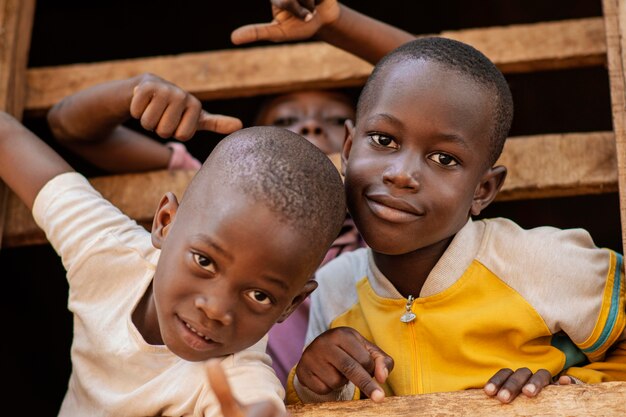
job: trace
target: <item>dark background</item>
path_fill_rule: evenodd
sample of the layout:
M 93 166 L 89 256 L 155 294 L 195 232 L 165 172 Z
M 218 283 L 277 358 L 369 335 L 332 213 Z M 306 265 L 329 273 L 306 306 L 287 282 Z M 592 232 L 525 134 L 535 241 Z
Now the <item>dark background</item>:
M 222 2 L 202 0 L 156 1 L 102 1 L 40 0 L 37 5 L 29 63 L 30 67 L 58 65 L 231 48 L 229 37 L 231 31 L 242 24 L 271 20 L 268 0 Z M 18 406 L 14 411 L 30 415 L 55 416 L 65 392 L 70 371 L 71 317 L 66 310 L 67 290 L 63 268 L 56 254 L 47 244 L 20 248 L 5 248 L 0 251 L 1 272 L 5 288 L 2 299 L 2 372 L 10 387 L 4 401 L 9 407 Z M 507 75 L 514 96 L 516 111 L 511 135 L 612 130 L 608 77 L 604 67 L 525 74 Z M 351 0 L 344 3 L 353 8 L 416 34 L 435 33 L 446 30 L 601 16 L 601 0 L 442 0 L 435 2 L 408 0 Z M 618 197 L 615 193 L 594 196 L 495 203 L 483 214 L 488 217 L 507 216 L 527 228 L 546 224 L 564 228 L 583 227 L 590 231 L 598 246 L 605 246 L 622 252 Z M 240 116 L 248 126 L 262 97 L 207 102 L 204 107 L 211 112 Z M 202 134 L 189 142 L 189 149 L 199 158 L 205 158 L 220 137 Z M 46 140 L 51 140 L 43 119 L 25 115 L 24 123 Z M 90 176 L 103 173 L 58 149 L 78 170 Z M 351 89 L 351 93 L 356 97 L 359 89 Z

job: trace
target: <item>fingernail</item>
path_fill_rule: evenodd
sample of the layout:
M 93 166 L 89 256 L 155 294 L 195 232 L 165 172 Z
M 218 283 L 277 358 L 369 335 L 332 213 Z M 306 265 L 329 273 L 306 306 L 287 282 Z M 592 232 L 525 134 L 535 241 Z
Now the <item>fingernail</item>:
M 386 368 L 384 368 L 384 373 L 385 381 L 389 375 L 389 370 Z
M 313 17 L 313 14 L 309 12 L 309 14 L 308 12 L 304 19 L 305 22 L 309 22 Z
M 508 390 L 504 389 L 505 390 L 501 390 L 498 394 L 498 398 L 505 402 L 508 402 L 511 396 L 510 392 Z
M 384 394 L 381 390 L 377 389 L 378 390 L 373 391 L 371 395 L 371 399 L 375 402 L 381 402 L 384 398 Z
M 535 385 L 533 384 L 527 384 L 524 388 L 525 392 L 526 392 L 531 395 L 535 393 L 537 389 Z
M 490 394 L 494 394 L 496 389 L 495 385 L 492 383 L 488 383 L 484 388 L 485 391 Z

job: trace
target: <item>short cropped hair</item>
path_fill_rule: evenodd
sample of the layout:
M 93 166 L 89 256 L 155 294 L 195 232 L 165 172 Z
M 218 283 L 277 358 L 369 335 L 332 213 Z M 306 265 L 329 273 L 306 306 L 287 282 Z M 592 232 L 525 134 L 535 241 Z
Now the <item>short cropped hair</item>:
M 389 65 L 403 62 L 423 60 L 436 62 L 451 70 L 456 71 L 486 88 L 494 97 L 493 124 L 489 144 L 489 164 L 493 165 L 500 155 L 511 126 L 513 115 L 513 102 L 510 89 L 503 75 L 495 65 L 481 52 L 469 45 L 455 40 L 439 37 L 422 37 L 409 42 L 395 49 L 385 56 L 375 67 L 362 92 L 357 105 L 357 120 L 362 112 L 367 108 L 378 88 L 384 88 L 384 86 L 376 86 L 375 80 L 380 72 Z
M 339 173 L 327 156 L 301 136 L 285 129 L 271 126 L 257 126 L 240 130 L 224 138 L 213 150 L 187 191 L 196 194 L 205 182 L 196 178 L 209 175 L 222 184 L 234 187 L 279 215 L 280 219 L 297 230 L 310 236 L 313 245 L 322 244 L 327 248 L 337 236 L 346 215 L 344 187 Z M 209 164 L 213 169 L 206 169 Z

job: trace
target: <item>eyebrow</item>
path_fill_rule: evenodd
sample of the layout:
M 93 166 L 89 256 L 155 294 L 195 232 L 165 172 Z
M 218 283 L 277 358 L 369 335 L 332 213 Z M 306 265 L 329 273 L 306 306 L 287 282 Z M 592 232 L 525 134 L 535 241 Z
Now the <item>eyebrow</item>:
M 467 142 L 463 137 L 453 133 L 445 134 L 446 133 L 438 135 L 441 139 L 458 144 L 464 147 L 465 149 L 470 150 L 470 147 Z
M 275 284 L 280 287 L 285 291 L 289 291 L 289 287 L 284 281 L 284 280 L 271 276 L 267 275 L 263 275 L 263 278 Z
M 233 261 L 233 256 L 229 253 L 213 240 L 210 236 L 200 233 L 199 234 L 193 235 L 191 239 L 200 241 L 205 244 L 210 246 L 226 258 Z

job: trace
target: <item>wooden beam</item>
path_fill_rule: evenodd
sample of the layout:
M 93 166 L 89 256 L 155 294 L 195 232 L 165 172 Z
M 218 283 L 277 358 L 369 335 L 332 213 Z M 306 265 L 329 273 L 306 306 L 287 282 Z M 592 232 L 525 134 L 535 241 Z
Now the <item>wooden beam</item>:
M 252 47 L 209 52 L 50 67 L 33 68 L 28 71 L 28 90 L 26 107 L 29 112 L 42 113 L 62 98 L 77 91 L 106 80 L 121 79 L 145 72 L 153 72 L 177 84 L 202 100 L 230 98 L 283 92 L 307 88 L 349 87 L 362 85 L 371 71 L 371 65 L 345 52 L 323 43 L 314 42 L 260 47 Z M 470 43 L 485 53 L 505 72 L 520 72 L 601 65 L 605 62 L 606 50 L 602 18 L 581 19 L 444 32 L 442 35 Z
M 552 135 L 509 138 L 499 163 L 508 167 L 509 174 L 498 200 L 509 200 L 612 192 L 617 190 L 617 174 L 613 134 L 609 132 Z M 149 226 L 159 200 L 166 191 L 172 191 L 180 198 L 194 173 L 189 171 L 157 171 L 149 173 L 110 176 L 91 179 L 92 185 L 124 212 L 145 226 Z M 19 246 L 46 243 L 45 237 L 33 220 L 31 214 L 13 194 L 10 199 L 7 213 L 10 220 L 7 224 L 4 237 L 7 246 Z
M 404 417 L 409 416 L 426 417 L 511 417 L 532 416 L 555 417 L 565 416 L 576 417 L 596 416 L 611 417 L 623 417 L 626 401 L 626 382 L 607 382 L 598 384 L 561 386 L 548 386 L 535 398 L 527 398 L 521 395 L 509 404 L 501 404 L 496 400 L 486 396 L 482 390 L 471 390 L 386 398 L 382 404 L 376 404 L 369 400 L 334 402 L 289 406 L 288 410 L 293 417 L 329 417 L 340 416 L 363 417 Z
M 0 110 L 8 113 L 21 120 L 24 107 L 26 87 L 26 70 L 35 5 L 35 0 L 0 0 Z M 6 214 L 8 195 L 8 188 L 0 180 L 0 248 L 1 246 Z
M 626 0 L 603 0 L 603 10 L 605 18 L 606 40 L 613 122 L 615 137 L 617 160 L 617 166 L 620 200 L 620 211 L 622 231 L 622 239 L 623 247 L 626 248 L 626 107 L 626 81 L 625 77 L 626 61 L 626 17 Z
M 508 175 L 503 188 L 497 197 L 497 201 L 543 198 L 606 193 L 617 191 L 617 166 L 613 133 L 609 132 L 596 132 L 576 134 L 556 134 L 522 137 L 512 137 L 507 140 L 502 156 L 497 163 L 508 167 Z

